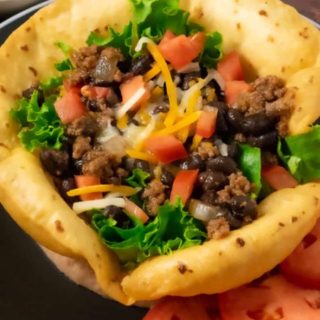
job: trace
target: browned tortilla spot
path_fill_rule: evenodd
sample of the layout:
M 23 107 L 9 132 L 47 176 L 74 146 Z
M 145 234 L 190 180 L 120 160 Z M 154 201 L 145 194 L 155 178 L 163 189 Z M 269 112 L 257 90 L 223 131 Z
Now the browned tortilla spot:
M 311 76 L 309 79 L 309 83 L 312 84 L 313 84 L 314 80 L 314 76 Z
M 263 10 L 260 10 L 259 13 L 259 15 L 267 17 L 268 15 L 267 11 Z
M 182 274 L 183 274 L 187 271 L 187 267 L 184 263 L 180 262 L 179 261 L 178 267 L 178 271 Z
M 270 35 L 269 35 L 267 39 L 268 42 L 274 43 L 275 41 L 274 37 Z
M 62 233 L 63 231 L 64 233 L 64 229 L 62 224 L 60 220 L 56 220 L 55 223 L 56 229 L 57 231 Z
M 9 149 L 9 147 L 5 145 L 5 144 L 0 142 L 0 147 L 2 147 L 6 149 Z
M 2 85 L 0 85 L 0 90 L 2 93 L 6 93 L 7 92 L 4 86 Z
M 285 224 L 283 222 L 279 222 L 278 226 L 279 225 L 281 227 L 285 227 Z
M 244 247 L 245 245 L 245 241 L 241 238 L 237 238 L 236 240 L 237 244 L 241 247 Z
M 241 24 L 239 23 L 237 23 L 236 26 L 239 31 L 241 28 Z
M 23 51 L 29 51 L 29 48 L 27 44 L 22 46 L 19 48 Z
M 25 30 L 26 32 L 30 32 L 31 31 L 31 27 L 27 27 Z
M 291 218 L 292 223 L 294 223 L 298 221 L 298 218 L 294 216 Z
M 305 39 L 308 39 L 309 37 L 309 31 L 308 27 L 306 27 L 301 31 L 299 32 L 299 36 Z
M 318 197 L 314 197 L 315 205 L 318 206 L 319 202 L 319 198 Z
M 37 70 L 31 66 L 29 66 L 28 69 L 32 72 L 35 77 L 37 76 Z

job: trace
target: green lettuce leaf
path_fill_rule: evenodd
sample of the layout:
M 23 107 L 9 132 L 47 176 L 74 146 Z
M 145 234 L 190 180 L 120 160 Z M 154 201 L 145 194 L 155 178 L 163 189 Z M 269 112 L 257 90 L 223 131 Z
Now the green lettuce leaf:
M 61 148 L 64 130 L 62 125 L 55 111 L 54 104 L 57 97 L 58 96 L 52 95 L 46 98 L 43 104 L 39 107 L 39 92 L 35 89 L 30 99 L 23 98 L 18 101 L 18 106 L 10 111 L 11 115 L 15 120 L 19 122 L 22 127 L 18 135 L 22 143 L 26 148 L 27 150 L 32 151 L 40 147 L 49 147 L 57 149 Z
M 146 186 L 146 181 L 150 176 L 150 174 L 142 170 L 142 169 L 137 168 L 132 171 L 132 175 L 128 178 L 127 177 L 126 181 L 130 186 L 135 187 L 141 188 Z
M 319 155 L 320 145 L 320 126 L 318 125 L 313 127 L 312 127 L 310 131 L 304 134 L 289 136 L 284 139 L 280 140 L 278 144 L 278 154 L 281 159 L 287 166 L 292 175 L 301 183 L 305 183 L 320 177 L 320 159 Z
M 208 68 L 215 68 L 217 63 L 222 57 L 222 48 L 221 50 L 222 42 L 222 36 L 221 34 L 217 32 L 212 32 L 214 33 L 207 35 L 206 43 L 205 41 L 204 49 L 200 57 L 200 63 L 204 66 Z
M 66 58 L 66 59 L 63 60 L 55 64 L 55 67 L 57 71 L 61 72 L 69 70 L 73 70 L 74 68 L 70 59 L 69 58 L 70 53 L 72 52 L 72 47 L 67 44 L 63 42 L 56 42 L 55 45 L 60 49 L 61 49 L 64 54 Z
M 260 148 L 255 147 L 245 144 L 240 144 L 240 152 L 238 162 L 239 167 L 243 173 L 248 179 L 251 182 L 255 185 L 255 191 L 253 195 L 254 199 L 258 196 L 260 191 L 262 187 L 261 177 L 262 163 L 261 156 L 261 152 Z
M 113 219 L 107 218 L 98 213 L 94 214 L 92 218 L 92 225 L 98 232 L 102 240 L 106 246 L 115 252 L 123 264 L 130 265 L 134 265 L 143 261 L 149 257 L 157 255 L 165 255 L 177 250 L 200 244 L 206 239 L 206 234 L 204 231 L 202 223 L 192 217 L 184 210 L 181 200 L 177 200 L 177 202 L 173 205 L 168 202 L 159 207 L 158 214 L 154 220 L 144 225 L 137 219 L 131 216 L 130 217 L 133 223 L 133 227 L 125 229 L 116 226 Z
M 52 94 L 52 92 L 54 92 L 62 85 L 63 81 L 63 77 L 57 76 L 49 79 L 40 83 L 40 90 L 42 90 L 44 94 L 45 98 L 46 97 Z

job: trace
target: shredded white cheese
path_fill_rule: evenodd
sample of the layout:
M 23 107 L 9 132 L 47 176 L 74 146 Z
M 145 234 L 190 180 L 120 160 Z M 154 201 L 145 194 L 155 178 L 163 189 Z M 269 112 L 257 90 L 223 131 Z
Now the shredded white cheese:
M 125 201 L 123 198 L 115 197 L 106 197 L 106 198 L 95 200 L 81 201 L 73 203 L 72 209 L 76 212 L 74 213 L 80 214 L 80 213 L 94 209 L 102 209 L 108 206 L 115 206 L 123 208 L 125 207 Z

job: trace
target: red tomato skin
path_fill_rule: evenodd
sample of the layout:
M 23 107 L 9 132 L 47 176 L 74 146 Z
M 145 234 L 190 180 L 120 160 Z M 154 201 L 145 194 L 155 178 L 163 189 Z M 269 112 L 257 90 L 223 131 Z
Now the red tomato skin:
M 238 97 L 241 93 L 250 91 L 250 87 L 251 88 L 249 84 L 243 81 L 227 81 L 225 84 L 225 92 L 226 100 L 229 105 L 231 105 L 235 103 Z
M 214 111 L 203 111 L 196 125 L 196 134 L 204 138 L 209 138 L 215 133 L 216 127 L 217 113 L 219 112 L 216 110 Z
M 80 89 L 78 88 L 70 88 L 69 90 L 65 92 L 65 94 L 56 101 L 54 105 L 57 113 L 60 119 L 63 124 L 67 124 L 70 123 L 83 115 L 87 112 L 86 108 L 80 97 Z
M 285 259 L 281 264 L 281 270 L 285 277 L 292 282 L 302 287 L 320 290 L 320 219 L 317 223 L 313 229 L 303 240 L 290 256 Z
M 170 62 L 174 69 L 178 70 L 182 68 L 186 65 L 190 63 L 200 54 L 203 49 L 205 38 L 204 33 L 200 32 L 194 35 L 189 37 L 182 35 L 172 37 L 173 34 L 170 32 L 165 34 L 164 38 L 161 41 L 158 46 L 161 53 L 166 60 Z
M 110 88 L 86 85 L 82 87 L 81 90 L 82 95 L 92 100 L 98 100 L 107 98 L 110 94 L 111 93 L 111 89 Z
M 125 199 L 125 210 L 130 214 L 131 214 L 140 220 L 143 224 L 147 222 L 149 220 L 149 216 L 138 206 L 133 202 L 127 199 Z
M 78 188 L 90 186 L 97 185 L 101 184 L 100 178 L 95 176 L 83 175 L 77 175 L 79 176 L 75 176 L 75 181 Z M 80 195 L 80 199 L 84 201 L 89 200 L 93 200 L 100 199 L 103 197 L 101 192 L 97 192 L 95 193 L 90 193 L 82 195 Z
M 217 70 L 221 75 L 225 81 L 236 81 L 234 80 L 240 81 L 244 80 L 244 73 L 239 54 L 237 52 L 233 51 L 222 59 L 218 64 L 217 66 Z
M 292 188 L 297 187 L 298 183 L 292 175 L 284 168 L 280 166 L 276 165 L 277 166 L 267 166 L 262 169 L 262 176 L 266 181 L 273 189 L 278 190 L 285 188 Z
M 188 156 L 187 152 L 182 143 L 179 139 L 172 135 L 165 136 L 157 136 L 149 138 L 145 141 L 144 145 L 146 150 L 154 155 L 157 160 L 165 164 L 178 160 L 186 158 Z
M 179 171 L 174 180 L 172 188 L 170 197 L 170 201 L 171 203 L 175 203 L 177 197 L 180 197 L 184 205 L 187 201 L 188 201 L 192 193 L 195 183 L 197 179 L 199 170 L 182 170 L 180 171 Z

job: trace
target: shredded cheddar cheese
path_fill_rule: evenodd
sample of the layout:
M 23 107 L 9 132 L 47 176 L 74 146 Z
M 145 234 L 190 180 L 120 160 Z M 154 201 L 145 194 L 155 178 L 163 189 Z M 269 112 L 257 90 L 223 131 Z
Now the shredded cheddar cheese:
M 147 44 L 148 50 L 154 59 L 161 70 L 162 75 L 165 81 L 166 85 L 170 108 L 170 109 L 164 121 L 165 127 L 172 126 L 175 122 L 177 117 L 178 111 L 178 106 L 177 99 L 176 88 L 173 81 L 167 64 L 164 58 L 161 54 L 156 44 L 150 40 Z
M 128 116 L 126 113 L 125 115 L 118 119 L 117 123 L 117 127 L 121 130 L 125 129 L 127 127 L 128 121 Z
M 127 186 L 120 185 L 106 184 L 100 184 L 102 185 L 97 185 L 78 188 L 70 190 L 67 193 L 68 196 L 71 197 L 82 195 L 90 193 L 103 192 L 113 192 L 118 193 L 124 196 L 130 196 L 136 193 L 137 189 Z
M 135 150 L 131 149 L 127 149 L 126 152 L 129 157 L 136 159 L 138 159 L 146 161 L 153 163 L 157 163 L 158 162 L 155 157 L 148 153 Z
M 197 135 L 194 135 L 192 144 L 191 149 L 193 150 L 197 149 L 201 142 L 203 138 L 200 136 L 196 134 Z
M 147 82 L 154 78 L 157 75 L 161 72 L 161 70 L 159 66 L 157 65 L 159 64 L 154 64 L 154 65 L 148 72 L 147 71 L 143 77 L 145 82 Z

